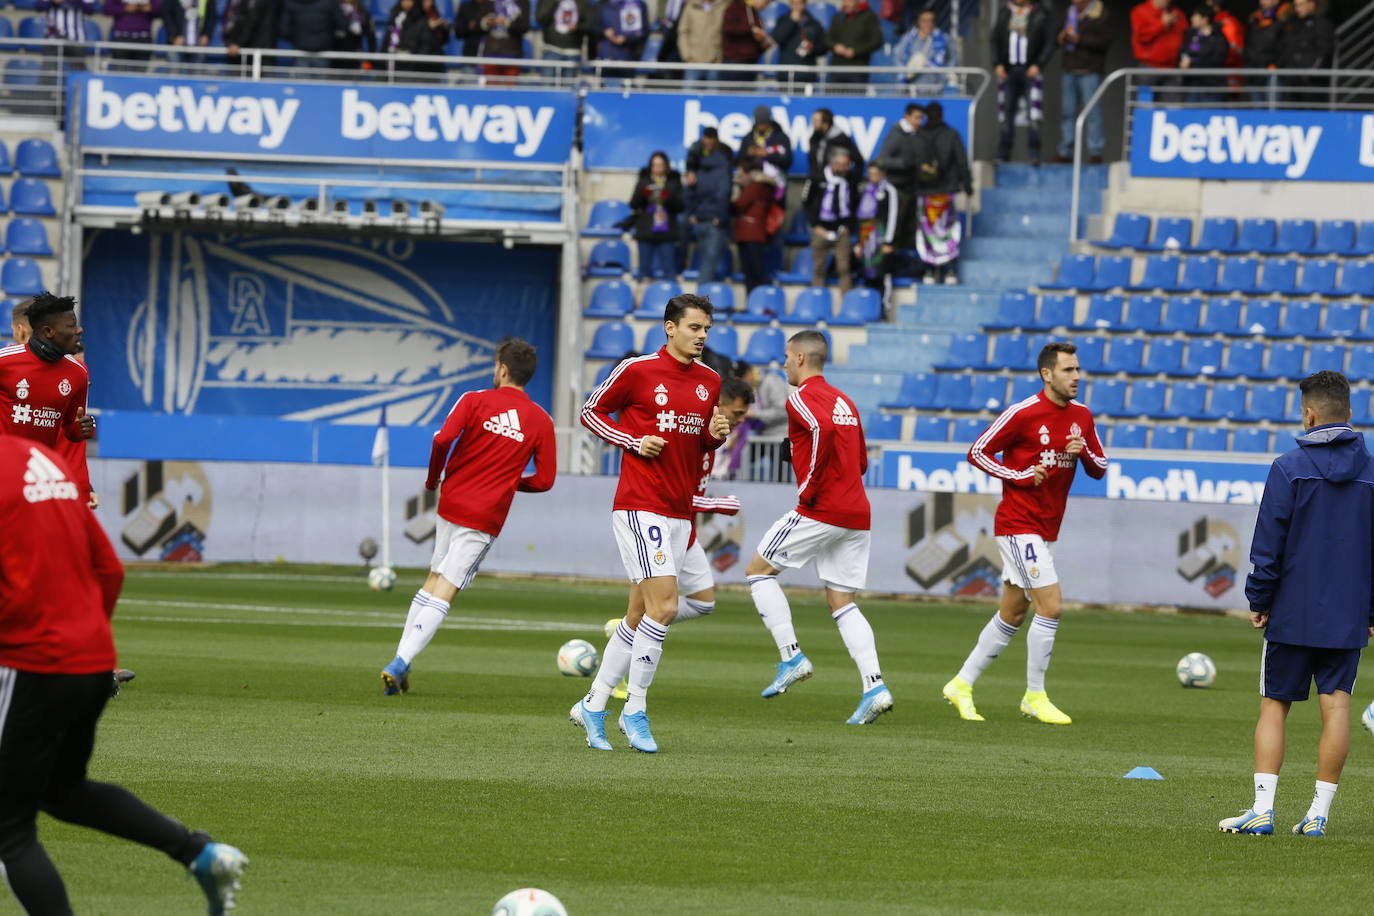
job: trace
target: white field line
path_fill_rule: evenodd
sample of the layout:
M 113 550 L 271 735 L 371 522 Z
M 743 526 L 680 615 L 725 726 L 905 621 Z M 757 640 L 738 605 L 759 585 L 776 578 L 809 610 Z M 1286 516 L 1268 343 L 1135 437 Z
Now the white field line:
M 119 605 L 146 608 L 196 609 L 335 618 L 329 621 L 309 620 L 286 620 L 194 617 L 182 618 L 152 615 L 116 615 L 116 621 L 148 622 L 153 621 L 313 626 L 383 627 L 392 628 L 402 625 L 406 617 L 399 612 L 355 611 L 335 609 L 289 607 L 285 606 L 121 598 Z M 583 632 L 596 627 L 567 621 L 537 621 L 509 618 L 468 617 L 450 614 L 443 623 L 446 628 L 478 630 Z M 341 618 L 371 618 L 368 623 Z
M 191 580 L 210 579 L 268 581 L 281 581 L 328 582 L 366 584 L 366 573 L 350 576 L 336 575 L 269 573 L 232 573 L 201 570 L 175 572 L 129 569 L 126 577 L 130 579 L 150 579 L 154 578 Z

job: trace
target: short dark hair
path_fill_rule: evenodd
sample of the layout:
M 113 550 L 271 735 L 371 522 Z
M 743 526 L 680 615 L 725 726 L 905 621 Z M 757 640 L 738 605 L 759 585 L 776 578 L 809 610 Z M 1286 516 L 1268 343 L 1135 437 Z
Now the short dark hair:
M 1210 23 L 1215 23 L 1215 11 L 1209 6 L 1205 4 L 1200 4 L 1193 9 L 1193 14 L 1204 17 Z
M 1324 419 L 1342 421 L 1348 418 L 1351 412 L 1350 401 L 1350 385 L 1346 377 L 1338 371 L 1323 370 L 1303 378 L 1299 383 L 1303 405 L 1311 409 Z
M 1046 344 L 1041 350 L 1037 360 L 1037 371 L 1046 369 L 1053 370 L 1057 365 L 1059 353 L 1072 355 L 1076 353 L 1076 345 L 1066 342 L 1059 341 Z
M 832 110 L 826 107 L 816 108 L 814 113 L 820 115 L 825 123 L 828 125 L 834 125 L 834 114 Z
M 754 403 L 755 398 L 753 388 L 742 379 L 736 376 L 723 378 L 721 390 L 720 399 L 721 404 L 730 404 L 741 397 L 746 405 Z
M 904 114 L 908 116 L 914 112 L 918 111 L 924 114 L 925 108 L 921 105 L 917 103 L 910 103 L 905 106 Z
M 828 360 L 828 343 L 826 337 L 821 332 L 814 330 L 804 330 L 795 334 L 789 339 L 788 343 L 804 351 L 807 355 L 815 358 L 822 367 Z
M 528 383 L 535 373 L 537 365 L 537 354 L 535 348 L 523 339 L 516 337 L 507 337 L 500 342 L 495 353 L 496 361 L 507 368 L 512 381 L 517 385 L 523 386 Z
M 681 294 L 670 299 L 665 306 L 664 322 L 678 323 L 688 309 L 696 308 L 702 311 L 710 318 L 713 314 L 714 307 L 708 298 L 694 294 Z
M 708 126 L 703 129 L 701 135 L 704 138 L 709 138 L 717 140 L 719 139 L 718 131 L 716 127 Z
M 76 311 L 76 299 L 72 297 L 59 297 L 49 292 L 45 291 L 33 297 L 29 302 L 25 312 L 31 327 L 35 330 L 51 324 L 51 319 L 59 315 Z

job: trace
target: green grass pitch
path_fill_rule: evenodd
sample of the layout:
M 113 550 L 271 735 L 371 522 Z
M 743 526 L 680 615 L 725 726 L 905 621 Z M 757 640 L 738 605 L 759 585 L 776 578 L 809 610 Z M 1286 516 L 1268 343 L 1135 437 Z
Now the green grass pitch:
M 777 655 L 746 594 L 724 594 L 713 617 L 674 626 L 649 703 L 660 754 L 636 755 L 613 730 L 614 753 L 591 752 L 565 715 L 589 681 L 558 676 L 554 661 L 559 644 L 579 635 L 602 647 L 601 624 L 624 610 L 623 587 L 478 578 L 414 669 L 409 696 L 381 697 L 377 671 L 390 659 L 418 573 L 403 574 L 395 592 L 372 594 L 352 569 L 238 567 L 201 571 L 131 571 L 116 623 L 122 662 L 140 675 L 106 711 L 92 776 L 125 784 L 156 806 L 243 848 L 252 859 L 237 911 L 246 914 L 484 914 L 507 890 L 532 885 L 555 892 L 573 914 L 887 914 L 925 912 L 1214 912 L 1229 908 L 1367 912 L 1374 847 L 1374 739 L 1353 723 L 1352 750 L 1325 840 L 1288 836 L 1311 797 L 1317 729 L 1315 702 L 1294 707 L 1273 838 L 1221 836 L 1214 823 L 1248 806 L 1260 636 L 1237 619 L 1069 612 L 1061 629 L 1049 681 L 1050 697 L 1076 720 L 1066 729 L 1029 722 L 1016 709 L 1024 684 L 1024 635 L 980 679 L 975 696 L 986 723 L 961 723 L 940 696 L 992 607 L 866 600 L 896 710 L 869 727 L 844 726 L 859 696 L 858 676 L 816 592 L 792 593 L 798 634 L 817 674 L 782 698 L 762 700 Z M 204 912 L 197 889 L 160 854 L 44 818 L 39 829 L 80 913 L 143 916 Z M 1189 650 L 1209 653 L 1221 672 L 1211 690 L 1179 688 L 1172 667 Z M 1121 779 L 1137 764 L 1155 767 L 1165 781 Z M 1370 697 L 1357 689 L 1352 720 Z

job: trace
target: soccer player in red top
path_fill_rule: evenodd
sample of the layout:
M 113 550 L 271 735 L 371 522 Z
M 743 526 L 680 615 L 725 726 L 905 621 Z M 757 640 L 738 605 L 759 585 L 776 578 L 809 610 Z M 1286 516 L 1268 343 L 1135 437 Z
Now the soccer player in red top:
M 212 915 L 230 909 L 247 859 L 239 850 L 194 831 L 152 808 L 120 786 L 89 780 L 87 773 L 99 718 L 110 695 L 110 672 L 116 661 L 110 622 L 125 575 L 113 549 L 58 454 L 28 438 L 0 435 L 0 866 L 23 911 L 35 914 L 72 913 L 63 882 L 38 839 L 36 819 L 40 810 L 60 820 L 98 830 L 160 850 L 189 869 L 205 892 Z
M 95 419 L 86 414 L 88 383 L 87 369 L 74 355 L 81 350 L 82 332 L 75 314 L 75 299 L 43 293 L 30 299 L 23 311 L 28 328 L 13 320 L 17 342 L 22 330 L 28 333 L 27 339 L 0 350 L 0 431 L 36 441 L 63 454 L 92 509 L 96 504 L 85 459 L 84 442 L 95 435 Z
M 873 630 L 853 599 L 866 583 L 870 546 L 870 507 L 862 479 L 868 467 L 866 446 L 857 409 L 849 398 L 826 381 L 822 373 L 828 357 L 827 339 L 820 332 L 807 330 L 794 334 L 787 344 L 784 370 L 789 383 L 797 387 L 786 403 L 793 468 L 798 481 L 798 506 L 780 518 L 765 534 L 746 572 L 755 606 L 777 645 L 781 657 L 774 680 L 761 693 L 766 698 L 782 694 L 793 684 L 811 676 L 814 666 L 798 647 L 789 604 L 776 578 L 782 568 L 797 568 L 814 561 L 825 590 L 831 615 L 861 676 L 861 700 L 847 724 L 868 724 L 892 708 L 893 698 L 881 675 Z
M 1074 344 L 1058 342 L 1045 345 L 1037 359 L 1043 391 L 1007 408 L 975 442 L 967 455 L 971 465 L 1003 481 L 1003 494 L 994 520 L 994 535 L 1003 559 L 1004 587 L 998 612 L 988 622 L 959 673 L 943 687 L 943 694 L 965 720 L 982 721 L 972 700 L 972 684 L 1009 643 L 1033 602 L 1036 612 L 1028 632 L 1027 689 L 1020 704 L 1021 714 L 1049 724 L 1069 725 L 1072 720 L 1048 700 L 1044 682 L 1060 621 L 1062 598 L 1051 550 L 1060 529 L 1072 480 L 1079 462 L 1093 479 L 1104 477 L 1108 464 L 1088 408 L 1073 400 L 1079 390 L 1080 368 Z
M 550 490 L 556 478 L 556 449 L 553 421 L 523 390 L 536 371 L 536 349 L 517 337 L 503 341 L 496 350 L 492 390 L 466 392 L 458 399 L 433 441 L 425 489 L 441 489 L 434 551 L 427 580 L 412 601 L 394 659 L 380 672 L 386 696 L 408 691 L 410 665 L 438 631 L 457 593 L 469 585 L 504 524 L 516 491 L 536 493 Z M 532 457 L 536 468 L 532 475 L 522 476 Z
M 619 680 L 628 673 L 628 699 L 618 721 L 633 749 L 650 754 L 657 751 L 646 710 L 646 695 L 662 654 L 663 642 L 679 608 L 677 581 L 691 540 L 694 499 L 700 483 L 704 454 L 719 448 L 730 433 L 729 422 L 719 409 L 720 376 L 699 361 L 711 326 L 712 304 L 703 297 L 685 293 L 668 300 L 663 321 L 668 343 L 656 353 L 624 360 L 591 395 L 580 413 L 583 424 L 599 437 L 625 450 L 612 515 L 612 527 L 632 589 L 626 616 L 610 638 L 591 691 L 570 709 L 570 721 L 584 729 L 589 748 L 611 750 L 605 735 L 606 705 Z

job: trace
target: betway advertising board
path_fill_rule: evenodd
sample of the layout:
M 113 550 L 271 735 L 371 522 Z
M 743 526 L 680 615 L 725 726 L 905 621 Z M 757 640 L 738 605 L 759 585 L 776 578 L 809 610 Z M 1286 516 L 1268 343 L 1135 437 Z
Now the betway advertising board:
M 97 148 L 240 154 L 561 163 L 566 161 L 574 138 L 576 103 L 571 93 L 504 90 L 498 93 L 435 88 L 228 81 L 80 74 L 70 77 L 70 110 L 79 111 L 83 145 Z
M 1133 176 L 1278 181 L 1374 181 L 1374 115 L 1350 111 L 1261 111 L 1210 109 L 1184 110 L 1137 108 L 1133 117 L 1131 168 Z
M 807 145 L 812 132 L 811 114 L 822 107 L 833 111 L 837 125 L 853 138 L 866 162 L 874 158 L 889 130 L 902 118 L 908 100 L 813 96 L 631 94 L 608 92 L 589 92 L 584 101 L 583 124 L 586 167 L 594 169 L 637 169 L 646 166 L 652 152 L 662 150 L 674 161 L 680 160 L 706 127 L 716 127 L 723 142 L 739 152 L 742 140 L 753 129 L 753 113 L 759 105 L 766 105 L 791 141 L 794 152 L 791 175 L 807 174 Z M 945 120 L 968 142 L 969 99 L 941 97 Z
M 1270 466 L 1270 461 L 1233 462 L 1172 461 L 1159 459 L 1110 458 L 1107 474 L 1097 481 L 1078 468 L 1071 491 L 1072 496 L 1156 502 L 1185 502 L 1258 506 Z M 1003 483 L 969 464 L 962 452 L 932 452 L 894 450 L 883 453 L 883 482 L 894 489 L 933 492 L 999 494 Z

